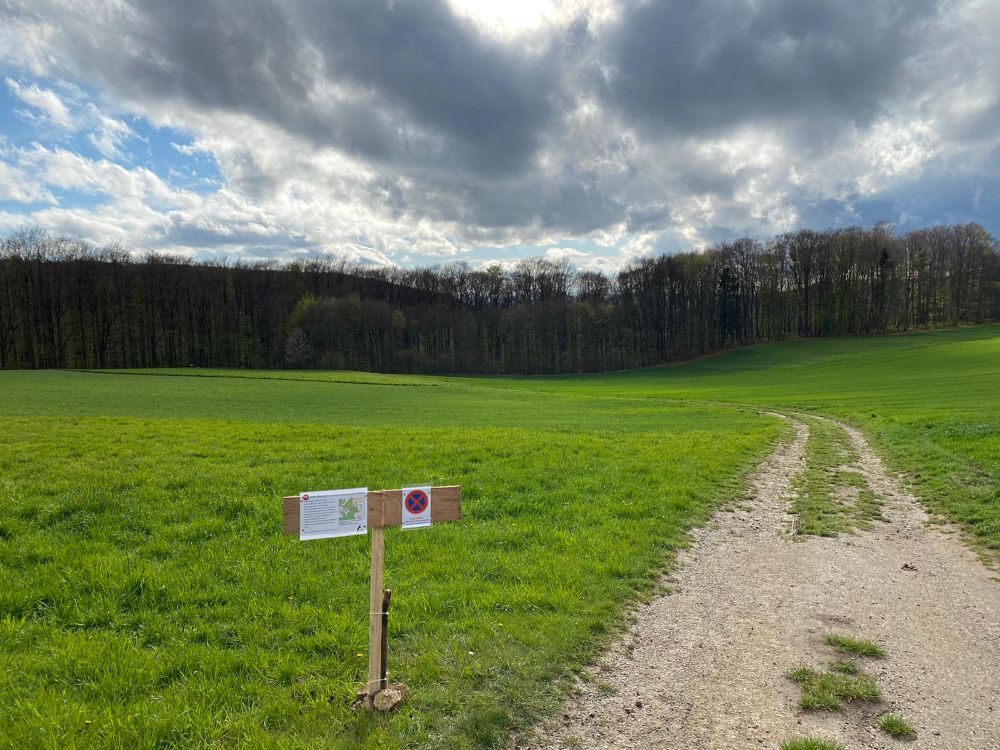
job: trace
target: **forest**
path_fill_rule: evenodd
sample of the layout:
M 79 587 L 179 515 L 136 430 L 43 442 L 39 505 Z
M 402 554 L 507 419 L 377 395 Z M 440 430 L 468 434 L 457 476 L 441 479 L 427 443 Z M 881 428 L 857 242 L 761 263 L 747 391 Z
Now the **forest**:
M 768 241 L 741 239 L 700 251 L 636 259 L 612 277 L 539 258 L 524 259 L 508 270 L 496 264 L 479 270 L 461 262 L 432 268 L 363 267 L 324 257 L 293 263 L 213 263 L 154 253 L 137 253 L 114 243 L 101 247 L 31 229 L 0 238 L 0 368 L 109 368 L 179 366 L 255 368 L 326 368 L 408 373 L 529 374 L 571 373 L 632 368 L 684 359 L 740 345 L 796 337 L 873 334 L 1000 320 L 1000 243 L 978 224 L 939 226 L 898 234 L 882 223 L 874 227 L 785 233 Z

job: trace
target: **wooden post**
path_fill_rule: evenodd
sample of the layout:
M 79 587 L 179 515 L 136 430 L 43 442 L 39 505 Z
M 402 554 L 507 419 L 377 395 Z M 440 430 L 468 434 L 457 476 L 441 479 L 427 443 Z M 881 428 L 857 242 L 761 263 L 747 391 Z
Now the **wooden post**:
M 387 672 L 387 647 L 388 615 L 392 592 L 390 589 L 385 589 L 383 593 L 382 606 L 382 626 L 380 656 L 380 682 L 379 689 L 383 690 L 388 687 Z
M 380 689 L 381 677 L 381 669 L 380 660 L 383 624 L 382 605 L 382 600 L 384 569 L 384 527 L 375 525 L 372 529 L 372 540 L 370 600 L 369 655 L 368 681 L 366 691 L 369 697 L 373 699 Z

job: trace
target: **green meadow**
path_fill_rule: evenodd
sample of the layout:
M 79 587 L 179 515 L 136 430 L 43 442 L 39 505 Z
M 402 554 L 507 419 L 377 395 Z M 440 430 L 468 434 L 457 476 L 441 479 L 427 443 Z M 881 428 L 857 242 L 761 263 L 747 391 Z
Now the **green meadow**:
M 0 746 L 13 748 L 332 747 L 356 748 L 491 748 L 554 706 L 571 675 L 592 658 L 623 623 L 630 603 L 650 594 L 690 528 L 743 493 L 745 477 L 788 428 L 768 408 L 833 416 L 861 427 L 940 517 L 959 523 L 982 550 L 1000 552 L 1000 326 L 874 338 L 799 340 L 742 349 L 682 365 L 615 374 L 544 378 L 438 378 L 360 373 L 163 370 L 139 372 L 0 372 Z M 303 543 L 280 534 L 280 497 L 301 491 L 360 486 L 374 489 L 426 483 L 463 485 L 463 521 L 420 531 L 386 533 L 386 580 L 393 592 L 389 672 L 414 692 L 402 709 L 390 715 L 354 714 L 349 704 L 367 676 L 368 539 L 359 537 Z
M 553 683 L 589 658 L 612 631 L 628 602 L 649 589 L 688 529 L 739 489 L 740 479 L 780 433 L 781 425 L 752 413 L 705 405 L 509 392 L 416 379 L 293 374 L 292 378 L 182 377 L 60 372 L 2 372 L 0 578 L 0 739 L 9 747 L 489 747 L 554 701 Z M 366 677 L 369 541 L 361 537 L 303 543 L 280 535 L 280 497 L 303 490 L 356 486 L 379 488 L 425 483 L 464 485 L 464 520 L 423 531 L 387 531 L 387 585 L 393 589 L 390 671 L 413 689 L 413 698 L 394 716 L 354 715 L 348 707 Z
M 533 390 L 649 399 L 731 404 L 834 417 L 864 430 L 892 470 L 902 474 L 928 507 L 943 519 L 959 524 L 976 546 L 994 558 L 1000 551 L 1000 326 L 995 325 L 876 337 L 803 339 L 749 347 L 679 365 L 623 373 L 534 380 L 503 381 L 501 385 Z

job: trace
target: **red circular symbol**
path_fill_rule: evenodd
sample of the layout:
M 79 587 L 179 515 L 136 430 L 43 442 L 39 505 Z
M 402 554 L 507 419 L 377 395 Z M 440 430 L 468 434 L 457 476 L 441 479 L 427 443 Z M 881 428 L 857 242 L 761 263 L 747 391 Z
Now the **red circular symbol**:
M 405 501 L 405 506 L 408 512 L 412 514 L 420 514 L 428 507 L 429 499 L 427 493 L 422 490 L 413 490 L 407 494 Z
M 309 499 L 309 495 L 308 493 L 304 493 L 302 496 L 302 500 L 304 501 L 308 501 Z

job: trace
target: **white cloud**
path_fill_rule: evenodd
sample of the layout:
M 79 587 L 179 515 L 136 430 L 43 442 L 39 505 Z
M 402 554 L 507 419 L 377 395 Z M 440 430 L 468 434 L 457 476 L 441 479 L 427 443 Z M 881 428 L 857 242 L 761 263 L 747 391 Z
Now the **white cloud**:
M 41 87 L 36 84 L 25 84 L 7 76 L 5 81 L 13 95 L 33 109 L 19 111 L 23 116 L 53 126 L 69 135 L 85 132 L 88 139 L 105 158 L 123 158 L 122 146 L 136 135 L 127 123 L 104 112 L 91 102 L 84 102 L 85 94 L 77 87 L 64 81 L 59 84 L 70 94 L 64 98 L 51 89 Z
M 30 175 L 26 173 L 21 169 L 5 161 L 0 160 L 0 201 L 8 201 L 20 203 L 33 203 L 37 202 L 52 203 L 56 201 L 48 190 Z M 24 222 L 15 219 L 14 223 L 19 225 Z
M 119 158 L 123 156 L 122 149 L 125 143 L 129 140 L 136 137 L 131 128 L 123 121 L 112 117 L 102 112 L 94 104 L 87 104 L 87 111 L 90 122 L 90 131 L 88 138 L 98 151 L 107 158 Z
M 592 253 L 588 253 L 567 247 L 552 247 L 545 251 L 545 258 L 552 261 L 557 262 L 565 261 L 573 264 L 592 257 Z
M 458 15 L 470 21 L 481 31 L 502 40 L 508 41 L 520 37 L 562 27 L 579 17 L 586 17 L 590 24 L 597 26 L 609 23 L 617 17 L 621 9 L 619 4 L 611 0 L 505 0 L 501 3 L 494 0 L 448 0 L 449 4 Z
M 142 201 L 156 207 L 194 206 L 199 200 L 194 193 L 171 187 L 146 167 L 128 168 L 104 159 L 94 160 L 62 148 L 50 149 L 37 144 L 33 148 L 20 152 L 21 162 L 32 169 L 37 178 L 47 185 L 58 188 L 105 195 L 115 200 L 133 199 Z
M 44 89 L 34 84 L 24 85 L 8 76 L 5 81 L 12 94 L 23 102 L 39 112 L 41 117 L 61 128 L 74 129 L 76 125 L 75 120 L 69 109 L 60 97 L 54 92 L 48 89 Z

